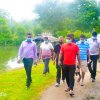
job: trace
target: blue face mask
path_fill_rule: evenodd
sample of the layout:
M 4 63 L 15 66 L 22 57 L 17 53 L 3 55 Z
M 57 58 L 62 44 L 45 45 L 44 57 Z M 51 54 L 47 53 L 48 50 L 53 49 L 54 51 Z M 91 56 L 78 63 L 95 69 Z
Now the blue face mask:
M 27 38 L 27 42 L 31 42 L 33 40 L 31 38 Z
M 83 42 L 84 44 L 85 40 L 81 40 L 80 40 L 82 44 Z

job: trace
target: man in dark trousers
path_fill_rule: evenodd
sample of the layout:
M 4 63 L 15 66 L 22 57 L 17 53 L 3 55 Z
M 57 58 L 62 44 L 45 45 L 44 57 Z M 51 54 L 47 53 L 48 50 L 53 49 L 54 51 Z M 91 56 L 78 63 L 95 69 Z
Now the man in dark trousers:
M 66 43 L 61 46 L 61 48 L 59 58 L 59 66 L 61 63 L 62 57 L 64 57 L 63 61 L 64 69 L 64 74 L 66 78 L 66 80 L 68 87 L 66 92 L 70 92 L 69 93 L 72 97 L 74 95 L 73 91 L 74 85 L 74 78 L 76 66 L 76 57 L 77 57 L 79 65 L 80 65 L 80 59 L 79 48 L 76 44 L 72 42 L 72 36 L 69 34 L 68 34 L 66 39 Z
M 95 32 L 92 33 L 92 37 L 89 41 L 88 39 L 88 42 L 90 46 L 90 51 L 89 49 L 90 54 L 90 58 L 91 60 L 88 65 L 88 68 L 91 74 L 92 82 L 95 82 L 96 73 L 97 67 L 97 59 L 100 58 L 100 42 L 97 38 L 97 33 Z M 93 67 L 92 64 L 91 63 L 93 63 Z
M 65 76 L 64 78 L 63 65 L 63 59 L 62 57 L 62 61 L 61 65 L 58 65 L 58 60 L 61 47 L 61 46 L 64 42 L 64 39 L 61 35 L 59 38 L 59 44 L 57 44 L 54 48 L 54 54 L 53 55 L 54 59 L 54 63 L 56 60 L 56 67 L 57 71 L 56 76 L 56 82 L 55 86 L 58 87 L 60 86 L 61 72 L 62 69 L 62 80 L 64 83 Z
M 27 76 L 26 85 L 28 89 L 30 87 L 30 83 L 32 83 L 31 72 L 33 61 L 34 59 L 34 64 L 38 63 L 37 62 L 37 48 L 35 42 L 32 41 L 32 34 L 31 33 L 27 33 L 27 39 L 21 43 L 21 45 L 19 49 L 18 56 L 18 64 L 21 60 L 22 58 L 23 60 L 24 66 L 26 73 Z

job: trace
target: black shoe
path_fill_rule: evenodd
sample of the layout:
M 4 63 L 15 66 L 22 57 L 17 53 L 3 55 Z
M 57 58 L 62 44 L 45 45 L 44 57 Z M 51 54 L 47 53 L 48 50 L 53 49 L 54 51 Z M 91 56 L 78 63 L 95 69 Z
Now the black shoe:
M 69 94 L 72 98 L 74 95 L 74 94 L 72 90 L 70 90 Z
M 92 82 L 95 82 L 95 79 L 92 78 Z

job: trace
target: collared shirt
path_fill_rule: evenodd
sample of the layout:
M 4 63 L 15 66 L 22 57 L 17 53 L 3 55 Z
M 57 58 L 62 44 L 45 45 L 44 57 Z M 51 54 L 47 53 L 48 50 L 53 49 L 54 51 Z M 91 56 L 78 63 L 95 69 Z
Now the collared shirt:
M 44 59 L 52 57 L 51 56 L 51 50 L 53 50 L 53 46 L 50 42 L 48 43 L 43 42 L 42 44 L 41 42 L 40 48 L 42 52 L 42 58 Z
M 88 39 L 89 46 L 90 44 L 90 50 L 89 48 L 90 55 L 99 55 L 100 43 L 100 41 L 98 39 L 94 41 L 92 38 L 89 40 Z
M 83 60 L 87 60 L 87 53 L 90 47 L 89 46 L 88 42 L 84 41 L 86 42 L 82 43 L 80 42 L 82 41 L 78 41 L 76 44 L 78 45 L 80 52 L 80 59 Z
M 27 58 L 33 58 L 36 62 L 37 58 L 37 50 L 36 43 L 32 41 L 33 42 L 27 42 L 26 40 L 22 42 L 20 47 L 19 50 L 18 55 L 18 59 Z

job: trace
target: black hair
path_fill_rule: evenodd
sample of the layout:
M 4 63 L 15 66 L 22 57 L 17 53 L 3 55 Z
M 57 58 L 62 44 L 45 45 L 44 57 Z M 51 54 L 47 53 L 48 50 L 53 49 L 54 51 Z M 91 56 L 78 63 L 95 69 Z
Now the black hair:
M 72 38 L 72 34 L 69 34 L 66 36 Z
M 44 39 L 48 39 L 48 37 L 44 37 Z
M 86 38 L 84 34 L 82 34 L 81 33 L 80 38 Z
M 93 32 L 92 35 L 93 36 L 97 36 L 97 32 Z
M 32 35 L 32 33 L 28 32 L 27 35 Z

